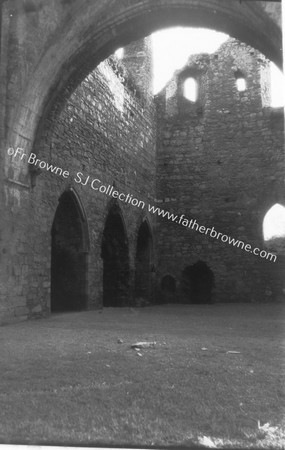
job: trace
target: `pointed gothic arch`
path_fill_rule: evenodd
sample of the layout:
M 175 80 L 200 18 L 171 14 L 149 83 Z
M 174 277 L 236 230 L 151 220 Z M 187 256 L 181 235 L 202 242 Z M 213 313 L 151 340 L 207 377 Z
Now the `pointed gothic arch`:
M 135 298 L 140 299 L 147 303 L 151 302 L 152 298 L 152 276 L 153 254 L 153 240 L 151 230 L 148 221 L 145 219 L 141 224 L 138 230 L 137 237 L 137 241 L 135 263 Z
M 101 247 L 101 256 L 103 260 L 103 307 L 113 307 L 128 306 L 130 303 L 130 277 L 129 254 L 129 250 L 127 238 L 126 229 L 121 211 L 117 205 L 113 204 L 109 210 L 105 223 Z
M 51 312 L 76 311 L 87 309 L 87 268 L 88 264 L 87 259 L 89 247 L 88 227 L 84 210 L 79 198 L 74 190 L 70 189 L 63 193 L 59 199 L 59 203 L 54 216 L 51 233 Z

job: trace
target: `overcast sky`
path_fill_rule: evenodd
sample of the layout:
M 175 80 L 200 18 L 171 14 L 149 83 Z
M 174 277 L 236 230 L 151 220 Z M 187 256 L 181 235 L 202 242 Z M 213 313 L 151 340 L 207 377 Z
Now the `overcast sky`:
M 153 88 L 155 94 L 160 91 L 171 77 L 174 71 L 184 66 L 191 54 L 204 53 L 214 53 L 220 46 L 224 42 L 229 38 L 226 34 L 206 29 L 190 28 L 176 27 L 163 30 L 153 33 L 152 38 L 153 42 L 154 72 L 154 81 Z M 284 78 L 279 70 L 276 66 L 272 64 L 272 81 L 271 85 L 272 93 L 272 106 L 284 106 Z

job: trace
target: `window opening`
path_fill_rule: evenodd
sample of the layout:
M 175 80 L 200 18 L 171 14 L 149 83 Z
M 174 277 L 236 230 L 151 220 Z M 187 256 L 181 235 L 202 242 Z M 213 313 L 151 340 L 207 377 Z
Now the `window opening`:
M 183 87 L 183 94 L 186 99 L 193 102 L 196 102 L 198 97 L 198 85 L 196 79 L 192 77 L 188 77 L 184 82 Z

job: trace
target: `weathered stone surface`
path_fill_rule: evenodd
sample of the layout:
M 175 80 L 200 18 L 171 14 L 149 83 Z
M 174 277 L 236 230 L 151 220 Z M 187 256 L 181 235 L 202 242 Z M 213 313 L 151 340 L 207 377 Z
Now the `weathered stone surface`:
M 32 314 L 42 313 L 40 312 L 42 312 L 42 308 L 41 305 L 38 305 L 33 308 L 32 309 Z
M 277 202 L 284 202 L 284 191 L 283 184 L 284 164 L 283 111 L 269 108 L 268 89 L 268 61 L 258 52 L 234 40 L 228 40 L 214 55 L 191 56 L 188 64 L 168 83 L 177 87 L 168 106 L 167 87 L 156 97 L 158 116 L 157 173 L 157 196 L 162 200 L 161 207 L 177 215 L 183 214 L 189 221 L 193 219 L 201 226 L 212 228 L 221 233 L 267 251 L 263 239 L 262 225 L 264 217 L 269 208 Z M 282 279 L 283 263 L 279 257 L 276 262 L 270 262 L 241 249 L 205 234 L 205 229 L 199 232 L 197 224 L 193 229 L 183 226 L 184 222 L 176 223 L 159 217 L 157 246 L 159 258 L 158 263 L 160 280 L 168 273 L 180 283 L 182 270 L 200 260 L 207 262 L 215 276 L 215 301 L 261 301 L 268 286 L 275 285 L 275 289 L 281 291 L 282 283 L 276 283 L 276 278 Z M 199 95 L 196 103 L 186 100 L 182 94 L 184 78 L 193 75 L 198 82 Z M 239 92 L 236 85 L 236 70 L 244 75 L 247 86 L 245 91 Z M 169 203 L 169 199 L 175 193 L 176 202 Z

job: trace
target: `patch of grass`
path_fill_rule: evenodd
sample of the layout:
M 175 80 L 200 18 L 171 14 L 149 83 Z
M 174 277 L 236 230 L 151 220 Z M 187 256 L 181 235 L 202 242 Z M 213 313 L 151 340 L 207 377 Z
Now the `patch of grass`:
M 284 448 L 285 425 L 284 420 L 284 317 L 281 305 L 260 305 L 240 305 L 164 306 L 136 309 L 104 309 L 103 313 L 89 312 L 55 315 L 47 319 L 5 326 L 0 329 L 0 352 L 1 376 L 0 441 L 4 443 L 81 445 L 187 445 L 210 442 L 217 447 L 241 447 Z M 156 347 L 136 351 L 130 348 L 131 344 L 140 340 L 156 341 Z

